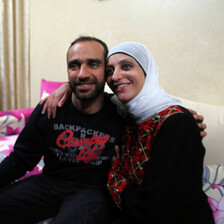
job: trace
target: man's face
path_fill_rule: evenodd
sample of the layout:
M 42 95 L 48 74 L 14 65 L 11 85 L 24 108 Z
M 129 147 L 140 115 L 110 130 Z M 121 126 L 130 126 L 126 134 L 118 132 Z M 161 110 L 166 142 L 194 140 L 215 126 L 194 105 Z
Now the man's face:
M 103 46 L 99 43 L 94 41 L 83 41 L 75 44 L 69 49 L 67 56 L 67 69 L 69 81 L 72 90 L 76 97 L 81 101 L 85 101 L 90 100 L 95 98 L 104 92 L 105 78 L 104 72 L 105 72 L 104 50 Z

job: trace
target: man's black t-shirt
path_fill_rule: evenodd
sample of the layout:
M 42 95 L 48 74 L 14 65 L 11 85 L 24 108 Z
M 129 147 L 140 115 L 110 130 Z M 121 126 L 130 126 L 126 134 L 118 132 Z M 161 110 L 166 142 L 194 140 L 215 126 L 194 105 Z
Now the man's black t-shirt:
M 111 162 L 111 158 L 114 154 L 114 146 L 120 144 L 121 137 L 123 129 L 123 120 L 117 112 L 117 108 L 110 100 L 110 96 L 105 94 L 104 104 L 101 110 L 94 114 L 85 114 L 77 110 L 69 99 L 62 108 L 58 108 L 56 118 L 47 119 L 47 115 L 41 115 L 42 106 L 38 105 L 35 109 L 28 121 L 25 127 L 21 133 L 14 147 L 14 152 L 0 164 L 0 181 L 2 185 L 19 178 L 25 174 L 27 170 L 32 170 L 34 166 L 38 163 L 43 155 L 45 164 L 42 172 L 47 175 L 65 180 L 75 181 L 78 183 L 93 185 L 106 185 L 107 177 Z

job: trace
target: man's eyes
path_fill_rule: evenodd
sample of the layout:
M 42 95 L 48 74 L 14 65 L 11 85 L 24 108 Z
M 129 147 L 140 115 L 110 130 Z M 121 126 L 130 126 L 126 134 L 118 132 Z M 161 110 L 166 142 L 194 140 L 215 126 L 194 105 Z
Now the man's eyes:
M 77 69 L 81 67 L 81 66 L 83 66 L 78 63 L 69 63 L 68 65 L 69 69 Z M 95 62 L 90 62 L 89 64 L 88 62 L 88 67 L 93 68 L 98 68 L 99 67 L 99 63 Z
M 74 64 L 69 66 L 70 69 L 74 69 L 78 67 L 78 66 Z
M 90 62 L 89 65 L 91 68 L 95 68 L 99 66 L 99 63 L 95 62 Z
M 75 62 L 71 63 L 68 63 L 69 70 L 70 69 L 75 69 L 79 67 L 80 65 L 77 63 L 73 63 Z

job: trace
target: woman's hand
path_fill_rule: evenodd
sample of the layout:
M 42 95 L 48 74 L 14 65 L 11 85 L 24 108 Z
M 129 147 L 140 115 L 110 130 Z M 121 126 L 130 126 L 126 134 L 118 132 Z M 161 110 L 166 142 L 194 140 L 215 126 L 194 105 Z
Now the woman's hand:
M 44 114 L 46 111 L 47 109 L 48 118 L 50 118 L 51 114 L 54 119 L 56 115 L 56 111 L 57 107 L 62 107 L 62 106 L 66 101 L 71 93 L 71 90 L 68 82 L 63 84 L 50 95 L 44 99 L 42 100 L 41 100 L 40 104 L 42 104 L 45 102 L 44 106 L 42 110 L 42 114 Z
M 207 134 L 208 133 L 204 130 L 208 127 L 207 126 L 204 122 L 203 124 L 204 118 L 202 115 L 198 115 L 197 112 L 189 108 L 188 109 L 192 114 L 197 122 L 198 125 L 201 131 L 200 134 L 201 132 L 201 136 L 202 138 L 206 136 Z
M 120 158 L 119 146 L 117 145 L 116 144 L 114 148 L 115 150 L 116 156 L 113 156 L 112 159 L 112 164 L 115 160 L 119 160 Z

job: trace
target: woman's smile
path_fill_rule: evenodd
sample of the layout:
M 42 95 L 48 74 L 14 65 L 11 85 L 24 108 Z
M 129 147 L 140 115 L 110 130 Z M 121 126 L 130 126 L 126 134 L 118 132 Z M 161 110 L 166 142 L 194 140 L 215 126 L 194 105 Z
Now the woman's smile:
M 136 60 L 130 56 L 122 53 L 117 53 L 113 55 L 111 55 L 108 59 L 108 60 L 106 68 L 107 79 L 107 83 L 112 90 L 117 95 L 118 99 L 124 102 L 130 101 L 132 99 L 140 92 L 144 84 L 145 80 L 145 75 L 142 69 Z

